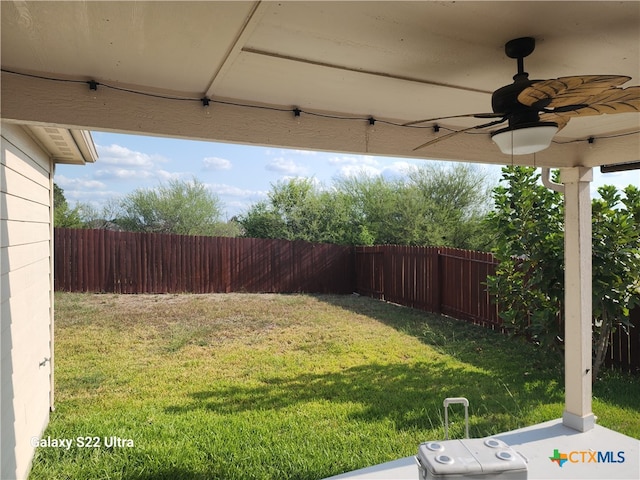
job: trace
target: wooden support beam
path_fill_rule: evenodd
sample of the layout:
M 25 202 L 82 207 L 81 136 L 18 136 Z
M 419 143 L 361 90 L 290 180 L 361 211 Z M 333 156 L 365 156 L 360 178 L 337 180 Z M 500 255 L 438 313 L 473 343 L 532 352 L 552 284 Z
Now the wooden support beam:
M 581 164 L 591 166 L 607 163 L 637 160 L 639 140 L 638 135 L 598 140 L 592 145 L 585 143 L 554 144 L 546 150 L 533 155 L 510 156 L 501 154 L 487 133 L 462 134 L 414 153 L 413 148 L 442 133 L 436 133 L 430 128 L 410 128 L 391 125 L 378 121 L 372 125 L 365 113 L 361 119 L 341 119 L 334 116 L 354 117 L 353 113 L 333 113 L 333 117 L 302 114 L 296 118 L 292 112 L 293 106 L 281 107 L 286 111 L 279 111 L 267 105 L 255 105 L 269 108 L 254 108 L 232 104 L 249 102 L 230 100 L 225 104 L 213 102 L 206 110 L 200 101 L 182 101 L 135 94 L 98 85 L 97 90 L 90 90 L 88 84 L 60 82 L 2 72 L 1 86 L 2 104 L 2 118 L 9 122 L 42 125 L 53 125 L 67 128 L 97 130 L 200 140 L 376 155 L 498 164 L 512 164 L 557 167 L 575 166 Z

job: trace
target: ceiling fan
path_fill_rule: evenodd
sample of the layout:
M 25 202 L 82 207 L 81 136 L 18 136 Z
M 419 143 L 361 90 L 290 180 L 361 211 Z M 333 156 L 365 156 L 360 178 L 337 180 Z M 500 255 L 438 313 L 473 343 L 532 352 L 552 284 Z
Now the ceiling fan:
M 562 77 L 546 80 L 530 80 L 524 69 L 524 59 L 535 50 L 535 39 L 531 37 L 522 37 L 507 42 L 505 46 L 506 55 L 517 60 L 517 73 L 513 78 L 514 82 L 498 89 L 492 93 L 492 112 L 449 116 L 415 121 L 403 124 L 409 126 L 451 118 L 473 117 L 497 120 L 448 133 L 424 143 L 413 150 L 418 150 L 464 132 L 492 127 L 507 122 L 507 126 L 491 132 L 491 137 L 503 153 L 511 155 L 528 154 L 543 150 L 549 146 L 555 134 L 565 126 L 572 117 L 633 112 L 640 112 L 640 86 L 632 86 L 621 88 L 632 77 L 617 75 L 587 75 Z

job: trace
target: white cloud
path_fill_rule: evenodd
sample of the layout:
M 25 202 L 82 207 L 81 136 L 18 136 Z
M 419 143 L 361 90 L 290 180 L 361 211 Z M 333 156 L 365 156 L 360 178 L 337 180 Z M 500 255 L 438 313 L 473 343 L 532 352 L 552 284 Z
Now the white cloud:
M 594 180 L 591 187 L 593 193 L 597 196 L 597 188 L 604 185 L 614 185 L 618 190 L 622 190 L 629 185 L 633 185 L 637 186 L 640 185 L 640 171 L 626 171 L 607 173 L 600 173 L 599 168 L 594 170 Z
M 68 193 L 65 189 L 64 194 L 67 200 L 72 200 L 76 202 L 88 203 L 94 205 L 102 205 L 105 200 L 121 196 L 119 192 L 107 190 L 103 191 L 89 190 L 70 190 Z
M 203 168 L 206 170 L 230 170 L 232 167 L 232 163 L 228 160 L 223 158 L 217 157 L 207 157 L 203 159 Z
M 144 179 L 154 178 L 156 176 L 156 172 L 140 169 L 138 170 L 122 168 L 109 168 L 105 169 L 100 169 L 95 172 L 94 176 L 97 178 L 101 178 L 107 180 L 130 180 L 134 181 Z
M 73 190 L 83 189 L 92 190 L 102 190 L 106 188 L 106 184 L 99 181 L 86 178 L 69 178 L 63 175 L 55 175 L 55 183 L 64 190 L 68 189 Z
M 397 161 L 388 166 L 383 168 L 381 174 L 387 178 L 392 177 L 405 177 L 410 171 L 415 171 L 419 168 L 415 165 L 405 161 Z
M 268 192 L 260 190 L 254 190 L 244 189 L 226 184 L 207 184 L 207 187 L 220 198 L 227 212 L 227 217 L 232 217 L 250 209 L 252 205 L 267 198 Z
M 125 166 L 134 166 L 146 168 L 152 168 L 159 163 L 164 163 L 168 160 L 159 155 L 150 155 L 145 153 L 134 151 L 122 146 L 115 144 L 107 146 L 97 145 L 99 157 L 98 161 L 102 164 Z
M 293 150 L 293 153 L 301 155 L 315 155 L 319 153 L 316 151 L 303 150 L 299 150 L 295 149 L 297 150 Z
M 290 175 L 302 175 L 307 172 L 304 166 L 296 164 L 293 160 L 282 158 L 284 157 L 279 157 L 274 159 L 266 165 L 266 169 L 272 171 L 279 173 Z
M 379 164 L 377 160 L 373 157 L 369 155 L 358 156 L 346 155 L 341 156 L 333 156 L 328 159 L 328 163 L 332 165 L 350 165 L 375 166 Z
M 160 167 L 169 161 L 161 155 L 142 153 L 144 152 L 135 151 L 117 144 L 112 144 L 108 146 L 97 145 L 99 156 L 98 162 L 96 164 L 97 169 L 93 174 L 94 178 L 106 181 L 127 181 L 131 182 L 148 181 L 156 180 L 162 182 L 183 178 L 186 174 L 182 172 L 170 172 Z
M 189 174 L 182 172 L 170 172 L 162 169 L 155 172 L 155 177 L 157 177 L 160 181 L 164 182 L 172 180 L 177 180 L 183 178 Z

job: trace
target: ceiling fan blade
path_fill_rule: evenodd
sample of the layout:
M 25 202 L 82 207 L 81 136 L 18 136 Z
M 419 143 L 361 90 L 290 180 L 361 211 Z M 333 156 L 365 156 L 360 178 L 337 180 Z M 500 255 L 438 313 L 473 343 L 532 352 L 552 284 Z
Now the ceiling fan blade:
M 589 99 L 589 103 L 588 108 L 597 108 L 600 106 L 614 110 L 610 113 L 619 113 L 633 111 L 639 111 L 640 107 L 640 86 L 632 86 L 624 89 L 616 88 L 605 91 Z
M 613 88 L 600 93 L 589 98 L 589 102 L 585 107 L 573 110 L 546 112 L 540 116 L 541 120 L 558 122 L 561 129 L 560 123 L 566 124 L 570 119 L 575 117 L 636 112 L 640 112 L 640 86 L 631 86 L 624 89 L 618 88 Z
M 504 117 L 505 113 L 483 113 L 465 114 L 448 116 L 444 116 L 408 122 L 401 126 L 412 126 L 417 125 L 421 123 L 433 122 L 446 119 L 457 118 L 464 118 L 468 117 L 477 118 L 499 118 Z
M 461 133 L 476 129 L 480 129 L 489 127 L 500 124 L 507 120 L 507 118 L 503 116 L 500 120 L 490 122 L 480 125 L 470 127 L 459 130 L 453 131 L 441 136 L 437 137 L 414 148 L 413 151 L 417 151 L 418 150 L 452 137 Z
M 587 99 L 608 90 L 621 90 L 616 88 L 631 79 L 631 77 L 614 75 L 586 75 L 582 76 L 576 76 L 562 77 L 555 79 L 536 81 L 530 86 L 526 88 L 517 97 L 518 103 L 535 108 L 555 107 L 588 103 Z

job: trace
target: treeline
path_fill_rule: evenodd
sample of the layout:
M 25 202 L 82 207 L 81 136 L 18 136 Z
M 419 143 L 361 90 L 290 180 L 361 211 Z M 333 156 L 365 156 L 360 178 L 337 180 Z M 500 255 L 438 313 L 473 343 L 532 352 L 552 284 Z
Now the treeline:
M 491 186 L 484 172 L 478 167 L 466 164 L 426 164 L 421 168 L 409 171 L 405 177 L 389 179 L 382 176 L 361 175 L 335 179 L 330 186 L 319 185 L 314 179 L 300 178 L 282 181 L 272 185 L 266 200 L 254 204 L 244 213 L 228 221 L 222 220 L 223 206 L 218 197 L 195 178 L 189 181 L 174 180 L 153 190 L 139 189 L 120 199 L 113 200 L 100 212 L 83 203 L 70 210 L 61 189 L 56 186 L 56 226 L 71 228 L 107 228 L 143 232 L 222 236 L 243 236 L 253 238 L 273 238 L 348 245 L 400 244 L 405 245 L 438 245 L 472 249 L 490 249 L 490 237 L 481 225 L 491 205 Z
M 490 239 L 481 223 L 490 209 L 491 199 L 491 188 L 483 171 L 473 165 L 459 164 L 448 166 L 427 164 L 421 168 L 409 171 L 403 179 L 387 179 L 382 176 L 354 176 L 335 179 L 330 188 L 319 186 L 310 179 L 295 179 L 273 185 L 267 200 L 258 203 L 238 219 L 246 236 L 257 238 L 279 238 L 354 245 L 377 245 L 390 244 L 426 246 L 436 245 L 470 249 L 490 248 Z
M 191 181 L 172 180 L 153 189 L 138 189 L 121 198 L 112 198 L 100 211 L 87 203 L 78 203 L 73 209 L 69 207 L 62 189 L 54 183 L 54 226 L 66 228 L 89 228 L 118 230 L 138 232 L 231 237 L 241 236 L 242 232 L 241 226 L 235 221 L 223 221 L 223 205 L 219 198 L 194 177 Z

